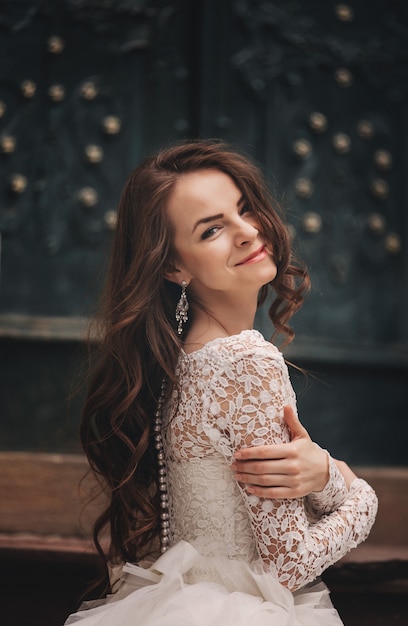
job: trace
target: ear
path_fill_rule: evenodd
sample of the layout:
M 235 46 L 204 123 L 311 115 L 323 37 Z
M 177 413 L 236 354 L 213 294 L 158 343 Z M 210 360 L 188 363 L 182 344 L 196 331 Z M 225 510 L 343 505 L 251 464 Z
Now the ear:
M 164 277 L 169 281 L 177 284 L 180 285 L 183 279 L 181 274 L 182 274 L 180 270 L 176 268 L 174 264 L 170 262 L 168 262 L 165 267 L 164 272 Z

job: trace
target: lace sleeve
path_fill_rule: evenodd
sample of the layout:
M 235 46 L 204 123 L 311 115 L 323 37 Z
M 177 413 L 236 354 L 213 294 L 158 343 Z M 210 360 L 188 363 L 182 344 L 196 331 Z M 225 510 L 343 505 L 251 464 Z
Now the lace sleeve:
M 304 499 L 283 500 L 261 499 L 240 489 L 246 505 L 257 544 L 257 550 L 266 570 L 275 572 L 279 581 L 293 591 L 312 581 L 326 569 L 367 538 L 376 516 L 377 500 L 374 491 L 365 481 L 358 479 L 353 482 L 346 499 L 336 510 L 313 523 L 308 521 Z M 255 349 L 238 353 L 216 369 L 208 383 L 205 404 L 205 428 L 212 445 L 230 462 L 235 451 L 241 447 L 279 443 L 290 439 L 283 421 L 283 407 L 287 404 L 294 404 L 294 397 L 284 360 L 265 350 Z
M 306 503 L 309 515 L 315 519 L 319 519 L 322 514 L 326 514 L 336 510 L 339 506 L 345 502 L 349 494 L 349 492 L 344 479 L 332 457 L 329 454 L 329 479 L 323 490 L 319 492 L 313 492 L 308 495 L 306 499 Z

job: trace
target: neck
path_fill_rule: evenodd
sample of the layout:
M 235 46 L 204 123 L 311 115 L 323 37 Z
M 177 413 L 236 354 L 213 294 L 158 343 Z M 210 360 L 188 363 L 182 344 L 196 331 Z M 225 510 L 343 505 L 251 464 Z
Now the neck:
M 250 302 L 247 295 L 242 298 L 236 298 L 230 299 L 225 297 L 221 298 L 219 294 L 215 296 L 216 302 L 207 301 L 202 306 L 192 303 L 191 309 L 192 309 L 193 322 L 187 338 L 185 345 L 189 345 L 193 349 L 199 347 L 212 340 L 218 338 L 238 334 L 244 330 L 252 329 L 255 317 L 257 306 L 257 298 L 253 298 Z

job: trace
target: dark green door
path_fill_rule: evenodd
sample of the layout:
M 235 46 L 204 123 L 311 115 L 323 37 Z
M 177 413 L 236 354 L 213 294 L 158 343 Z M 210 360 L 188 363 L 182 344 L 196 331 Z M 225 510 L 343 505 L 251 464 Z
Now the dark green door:
M 115 206 L 127 173 L 147 152 L 169 141 L 188 136 L 221 137 L 243 147 L 261 163 L 286 210 L 296 248 L 309 265 L 313 281 L 312 293 L 295 323 L 297 336 L 286 356 L 311 372 L 308 381 L 294 372 L 301 416 L 317 441 L 354 464 L 406 465 L 408 356 L 406 175 L 407 159 L 408 36 L 407 7 L 401 2 L 355 0 L 348 5 L 320 0 L 307 3 L 252 0 L 201 1 L 83 0 L 18 1 L 2 2 L 0 21 L 0 228 L 2 236 L 0 298 L 1 363 L 0 448 L 78 451 L 76 431 L 81 398 L 67 399 L 81 374 L 86 320 L 95 310 L 115 221 Z M 257 323 L 267 335 L 272 333 L 262 311 Z

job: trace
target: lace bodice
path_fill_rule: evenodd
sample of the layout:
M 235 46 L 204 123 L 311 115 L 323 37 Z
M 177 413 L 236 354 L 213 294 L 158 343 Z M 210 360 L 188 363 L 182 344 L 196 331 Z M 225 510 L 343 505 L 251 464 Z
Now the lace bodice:
M 183 539 L 190 542 L 203 554 L 209 556 L 219 555 L 252 563 L 261 560 L 264 570 L 272 572 L 289 589 L 294 590 L 313 580 L 325 569 L 366 538 L 375 519 L 377 500 L 372 488 L 364 480 L 356 479 L 348 491 L 335 464 L 331 461 L 329 482 L 323 493 L 292 500 L 270 500 L 247 494 L 234 479 L 230 466 L 235 451 L 241 447 L 288 442 L 289 435 L 283 419 L 283 407 L 289 404 L 295 409 L 295 397 L 283 357 L 279 351 L 255 330 L 247 330 L 237 335 L 212 341 L 196 352 L 180 356 L 177 372 L 179 384 L 165 410 L 163 435 L 168 475 L 169 505 L 171 524 L 171 542 L 175 543 Z

